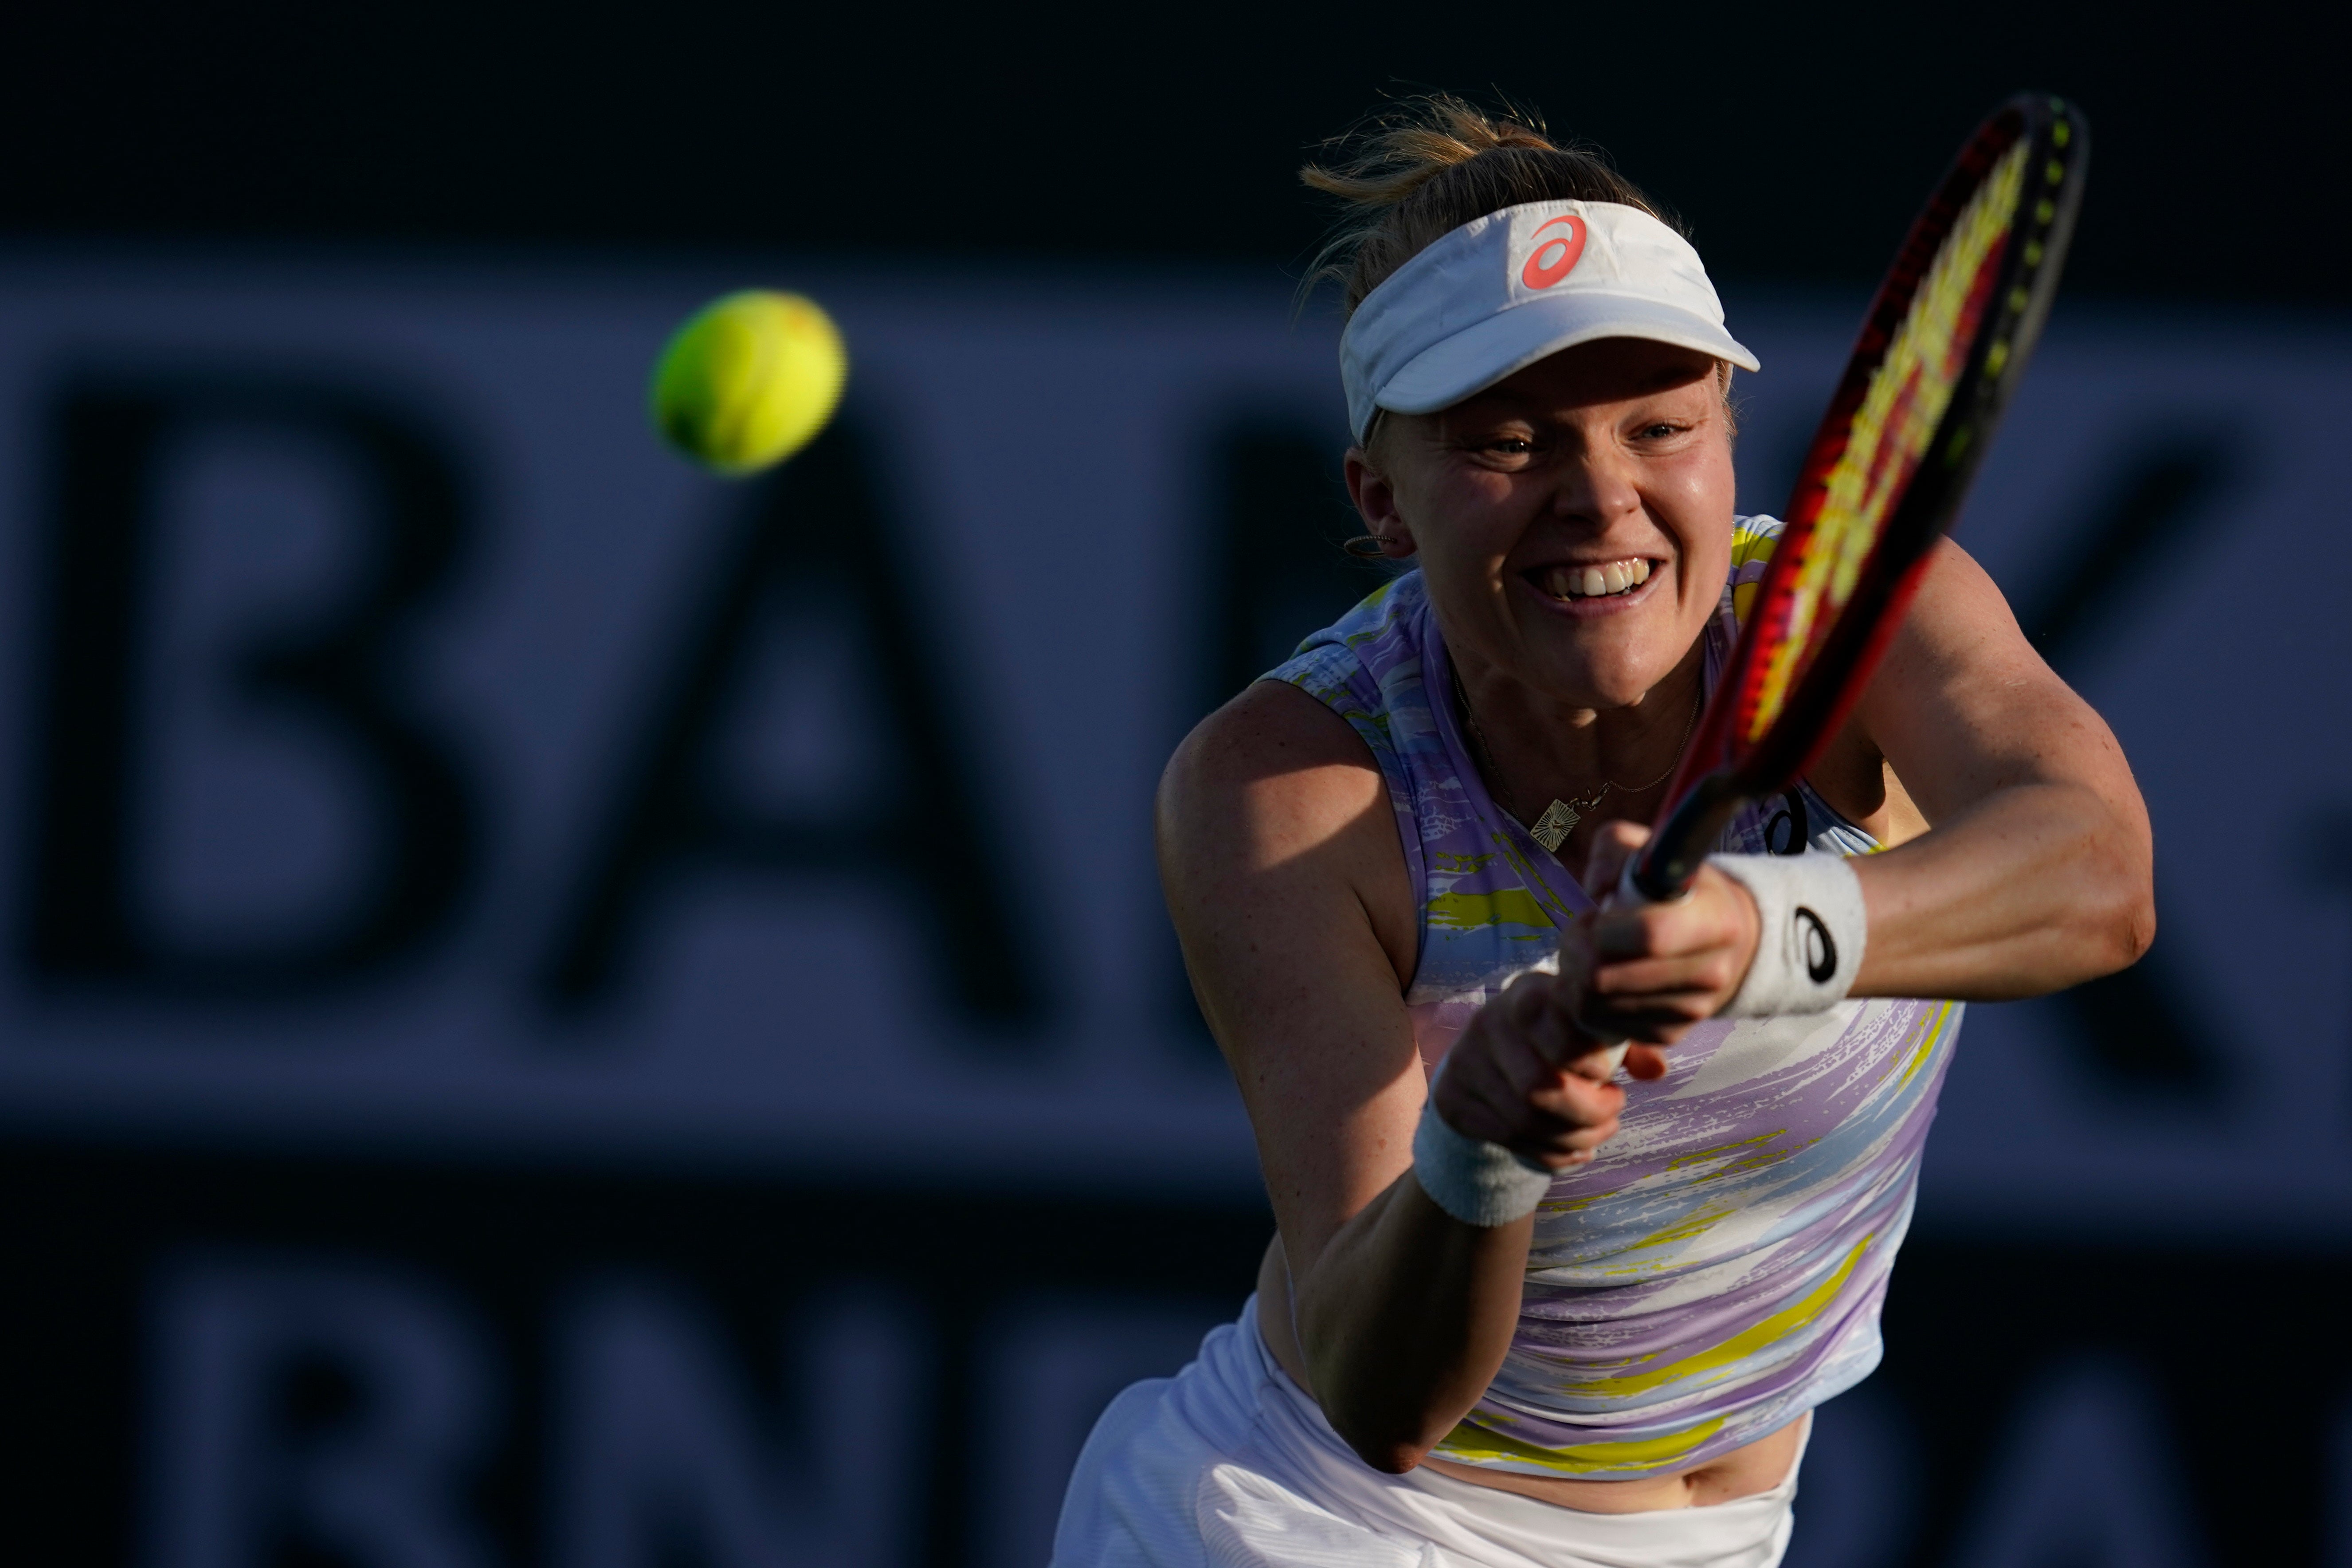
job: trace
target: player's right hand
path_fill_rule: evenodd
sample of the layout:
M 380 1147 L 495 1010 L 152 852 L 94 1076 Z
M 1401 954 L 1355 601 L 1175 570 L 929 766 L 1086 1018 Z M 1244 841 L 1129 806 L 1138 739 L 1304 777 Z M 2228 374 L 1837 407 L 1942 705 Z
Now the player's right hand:
M 1595 1150 L 1616 1132 L 1624 1098 L 1601 1044 L 1577 1026 L 1573 1016 L 1580 987 L 1550 974 L 1532 972 L 1522 975 L 1479 1011 L 1451 1048 L 1434 1089 L 1437 1113 L 1458 1132 L 1505 1146 L 1548 1169 L 1561 1170 L 1590 1162 Z M 1627 1052 L 1624 1066 L 1635 1079 L 1655 1079 L 1666 1071 L 1664 1058 L 1651 1047 L 1634 1046 Z

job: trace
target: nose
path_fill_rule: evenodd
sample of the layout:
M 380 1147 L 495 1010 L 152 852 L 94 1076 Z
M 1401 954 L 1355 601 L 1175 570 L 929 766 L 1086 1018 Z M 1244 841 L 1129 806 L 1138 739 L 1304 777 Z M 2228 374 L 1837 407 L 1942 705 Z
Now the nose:
M 1559 463 L 1552 504 L 1553 514 L 1564 521 L 1584 523 L 1597 532 L 1604 532 L 1615 522 L 1643 509 L 1632 459 L 1609 442 L 1588 442 Z

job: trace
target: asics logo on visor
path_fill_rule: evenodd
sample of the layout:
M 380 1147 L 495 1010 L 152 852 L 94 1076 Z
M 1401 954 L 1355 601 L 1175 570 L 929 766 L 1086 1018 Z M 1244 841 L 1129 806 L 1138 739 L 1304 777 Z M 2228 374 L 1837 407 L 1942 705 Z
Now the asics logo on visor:
M 1567 276 L 1580 261 L 1586 243 L 1587 226 L 1580 217 L 1565 214 L 1543 224 L 1534 232 L 1535 247 L 1524 264 L 1519 279 L 1527 288 L 1538 290 L 1549 288 Z

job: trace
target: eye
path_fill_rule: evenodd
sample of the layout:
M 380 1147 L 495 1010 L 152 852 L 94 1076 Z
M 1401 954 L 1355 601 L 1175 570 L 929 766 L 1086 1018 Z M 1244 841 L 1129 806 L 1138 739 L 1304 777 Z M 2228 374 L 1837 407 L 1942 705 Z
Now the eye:
M 1640 438 L 1651 440 L 1667 439 L 1680 433 L 1682 427 L 1670 422 L 1658 422 L 1646 426 L 1639 433 Z
M 1540 459 L 1546 447 L 1542 433 L 1530 427 L 1526 420 L 1497 417 L 1474 424 L 1466 423 L 1447 432 L 1446 446 L 1464 460 L 1499 471 L 1516 472 Z

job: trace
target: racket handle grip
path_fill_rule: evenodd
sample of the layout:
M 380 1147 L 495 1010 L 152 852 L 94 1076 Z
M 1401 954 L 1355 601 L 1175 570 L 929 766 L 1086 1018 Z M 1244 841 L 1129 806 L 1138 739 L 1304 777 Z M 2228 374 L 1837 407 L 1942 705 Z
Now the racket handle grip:
M 1654 901 L 1644 895 L 1637 884 L 1636 872 L 1640 865 L 1640 858 L 1637 854 L 1626 863 L 1616 887 L 1602 902 L 1603 909 L 1636 907 Z M 1586 1033 L 1602 1045 L 1602 1054 L 1612 1075 L 1621 1067 L 1630 1045 L 1630 1040 L 1587 1029 Z
M 1663 818 L 1650 840 L 1633 855 L 1611 902 L 1659 900 L 1683 896 L 1688 889 L 1709 849 L 1749 794 L 1736 787 L 1728 771 L 1719 771 L 1700 780 Z

